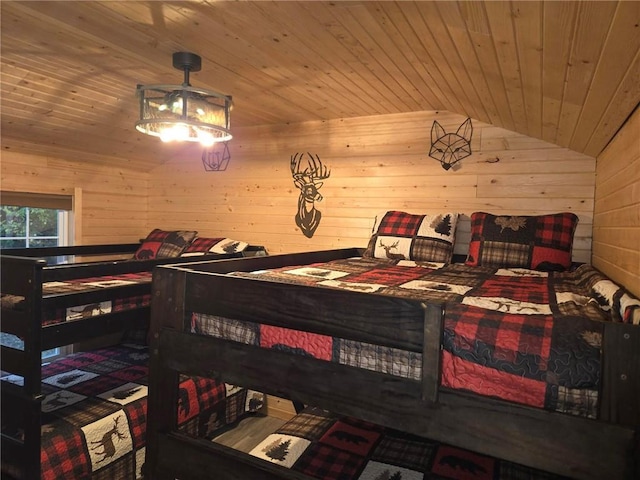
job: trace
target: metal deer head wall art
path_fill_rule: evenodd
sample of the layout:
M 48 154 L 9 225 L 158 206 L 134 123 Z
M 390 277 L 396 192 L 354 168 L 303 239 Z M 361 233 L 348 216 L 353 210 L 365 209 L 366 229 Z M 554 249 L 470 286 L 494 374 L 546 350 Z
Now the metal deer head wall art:
M 230 153 L 228 145 L 228 142 L 219 142 L 212 145 L 212 146 L 204 149 L 202 155 L 202 161 L 206 172 L 207 171 L 225 171 L 230 161 Z
M 471 118 L 467 118 L 467 120 L 460 125 L 455 133 L 447 133 L 441 125 L 436 121 L 433 122 L 431 133 L 431 144 L 429 156 L 439 161 L 444 169 L 448 170 L 472 153 L 470 144 L 473 130 Z
M 319 225 L 321 218 L 321 212 L 315 208 L 315 202 L 322 201 L 323 197 L 319 191 L 324 182 L 322 181 L 330 177 L 330 171 L 327 167 L 323 165 L 318 155 L 295 153 L 290 160 L 290 168 L 294 184 L 300 191 L 298 202 L 298 210 L 295 217 L 295 221 L 298 226 L 306 237 L 311 238 L 314 234 Z

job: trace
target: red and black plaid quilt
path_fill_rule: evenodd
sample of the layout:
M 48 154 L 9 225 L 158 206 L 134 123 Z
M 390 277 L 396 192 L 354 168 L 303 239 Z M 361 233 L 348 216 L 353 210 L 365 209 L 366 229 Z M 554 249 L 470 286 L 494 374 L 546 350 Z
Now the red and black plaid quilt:
M 321 480 L 413 480 L 436 479 L 478 480 L 559 480 L 565 478 L 520 465 L 394 430 L 352 418 L 336 416 L 316 408 L 307 408 L 289 421 L 255 447 L 250 454 L 274 464 L 291 469 Z
M 110 300 L 96 303 L 80 305 L 72 304 L 64 308 L 45 309 L 43 313 L 42 325 L 50 325 L 56 323 L 82 319 L 103 314 L 145 307 L 150 304 L 150 294 L 131 296 L 122 296 L 118 289 L 127 286 L 146 283 L 150 285 L 152 278 L 152 272 L 138 272 L 108 276 L 74 279 L 63 281 L 49 282 L 43 283 L 43 297 L 58 295 L 89 292 L 108 289 L 114 291 L 114 297 Z M 19 296 L 11 295 L 2 295 L 2 308 L 11 309 L 20 309 L 24 298 Z M 69 301 L 74 302 L 71 296 Z
M 234 274 L 270 281 L 311 285 L 397 296 L 421 300 L 447 302 L 443 343 L 442 385 L 545 409 L 592 417 L 596 415 L 601 371 L 601 341 L 604 321 L 619 321 L 633 317 L 628 311 L 639 313 L 640 303 L 590 266 L 582 265 L 573 271 L 543 272 L 519 268 L 501 269 L 453 264 L 417 263 L 406 261 L 390 261 L 368 258 L 351 258 L 320 264 L 285 267 L 273 270 Z M 277 327 L 194 314 L 193 331 L 269 348 L 283 348 L 308 354 L 317 358 L 415 379 L 421 379 L 421 354 L 409 352 Z
M 44 365 L 42 369 L 42 391 L 45 397 L 42 403 L 41 478 L 54 480 L 141 479 L 145 455 L 149 349 L 145 346 L 125 344 L 117 346 L 73 354 Z M 206 378 L 181 376 L 179 390 L 179 404 L 177 414 L 179 428 L 195 436 L 211 437 L 215 430 L 235 421 L 250 409 L 254 411 L 262 405 L 262 395 Z M 20 431 L 14 431 L 8 415 L 3 415 L 3 432 L 20 436 Z M 21 384 L 23 377 L 8 375 L 1 380 Z M 3 457 L 3 463 L 12 461 Z
M 86 318 L 103 314 L 144 307 L 150 305 L 150 294 L 123 297 L 119 295 L 118 288 L 135 284 L 151 283 L 152 272 L 138 272 L 118 275 L 69 280 L 62 282 L 48 282 L 43 285 L 43 296 L 58 294 L 86 292 L 108 289 L 114 289 L 114 298 L 108 301 L 93 304 L 81 305 L 71 305 L 65 308 L 44 311 L 43 325 Z

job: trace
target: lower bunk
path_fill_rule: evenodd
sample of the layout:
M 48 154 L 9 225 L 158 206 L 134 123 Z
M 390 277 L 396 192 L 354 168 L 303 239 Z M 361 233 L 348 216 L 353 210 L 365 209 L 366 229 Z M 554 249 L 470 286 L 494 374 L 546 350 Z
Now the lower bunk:
M 272 433 L 264 433 L 248 445 L 238 444 L 239 449 L 253 457 L 288 470 L 292 474 L 304 474 L 311 478 L 321 480 L 353 479 L 364 480 L 420 480 L 433 478 L 452 480 L 563 480 L 567 478 L 539 470 L 474 452 L 350 417 L 336 415 L 316 407 L 308 407 L 278 427 L 273 427 Z M 251 423 L 260 425 L 261 418 L 243 420 L 241 428 L 248 432 L 252 431 Z M 234 463 L 225 464 L 218 462 L 216 468 L 233 470 Z M 216 442 L 238 448 L 232 442 L 215 438 Z M 265 431 L 258 426 L 256 430 Z
M 54 480 L 143 479 L 146 443 L 149 350 L 145 344 L 120 344 L 114 346 L 76 353 L 43 365 L 42 372 L 40 467 L 40 479 Z M 179 402 L 174 415 L 179 431 L 196 437 L 209 438 L 221 429 L 229 427 L 248 414 L 260 410 L 264 395 L 208 378 L 182 375 L 179 382 Z M 32 480 L 25 472 L 24 458 L 18 449 L 3 454 L 2 463 L 3 477 Z M 14 415 L 2 415 L 3 442 L 18 444 L 23 438 L 17 415 L 19 405 L 3 405 L 3 409 L 10 408 Z M 21 386 L 24 379 L 18 375 L 3 374 L 1 381 L 3 390 Z

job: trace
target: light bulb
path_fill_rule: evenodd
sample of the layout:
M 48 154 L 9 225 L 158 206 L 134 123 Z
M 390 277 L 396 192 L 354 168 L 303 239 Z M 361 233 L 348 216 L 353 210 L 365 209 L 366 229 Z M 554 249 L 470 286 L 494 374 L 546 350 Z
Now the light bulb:
M 212 146 L 215 142 L 215 140 L 214 136 L 210 133 L 206 131 L 201 130 L 197 129 L 197 134 L 200 144 L 204 147 L 208 147 Z
M 165 128 L 161 130 L 160 134 L 160 138 L 164 143 L 169 142 L 173 140 L 173 129 L 171 128 Z
M 177 124 L 171 127 L 163 129 L 160 134 L 160 137 L 163 142 L 178 141 L 183 141 L 189 139 L 189 127 L 184 124 Z
M 173 128 L 174 130 L 175 140 L 182 141 L 187 140 L 189 137 L 189 128 L 187 125 L 181 124 L 176 124 Z
M 172 107 L 172 112 L 175 113 L 181 113 L 183 108 L 183 101 L 181 97 L 179 98 L 173 102 Z

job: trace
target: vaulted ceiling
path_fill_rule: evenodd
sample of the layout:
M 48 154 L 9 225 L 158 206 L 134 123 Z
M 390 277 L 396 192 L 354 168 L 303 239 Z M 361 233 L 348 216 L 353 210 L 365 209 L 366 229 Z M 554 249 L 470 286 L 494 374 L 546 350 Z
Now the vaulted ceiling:
M 148 170 L 163 159 L 179 153 L 180 147 L 171 147 L 134 130 L 138 112 L 135 94 L 136 84 L 182 83 L 182 73 L 172 67 L 172 52 L 189 50 L 202 56 L 202 71 L 191 74 L 191 84 L 233 96 L 232 128 L 428 110 L 448 110 L 597 157 L 640 101 L 640 1 L 422 1 L 416 2 L 366 1 L 238 2 L 216 1 L 1 1 L 1 132 L 3 149 Z

